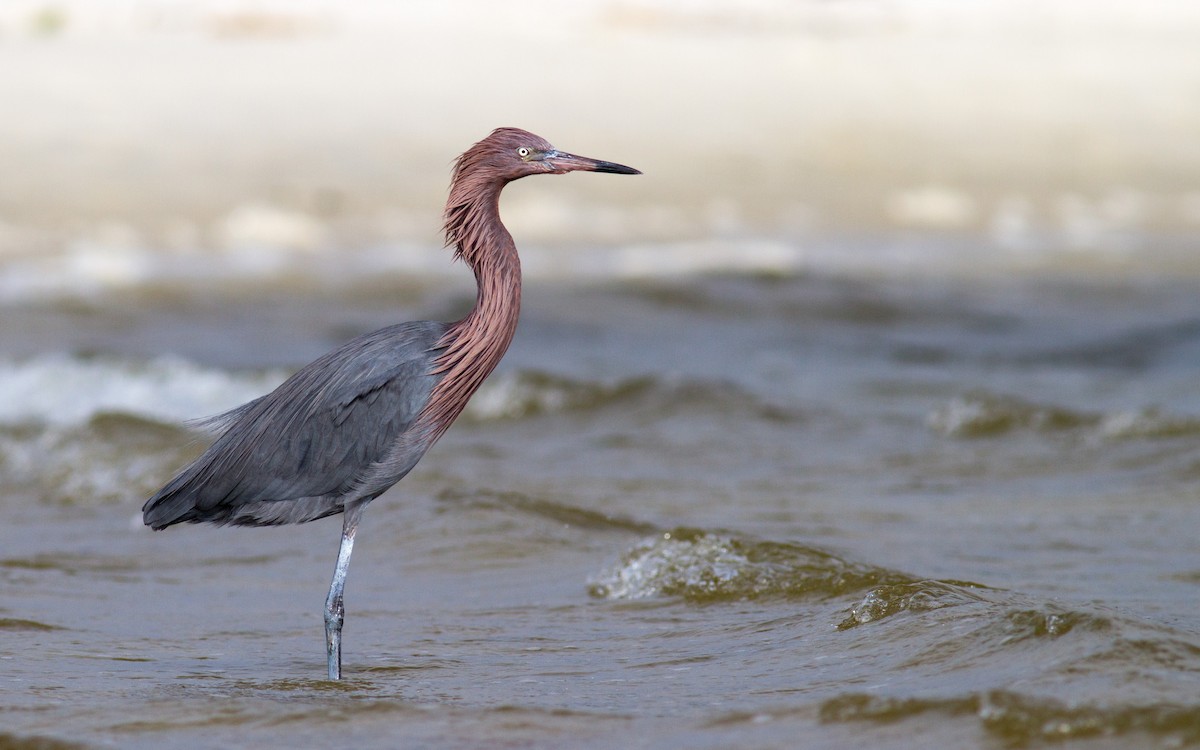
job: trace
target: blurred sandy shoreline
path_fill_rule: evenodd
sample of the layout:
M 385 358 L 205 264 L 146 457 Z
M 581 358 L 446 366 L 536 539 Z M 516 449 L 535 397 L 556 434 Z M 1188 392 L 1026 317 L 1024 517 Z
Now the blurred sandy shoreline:
M 1121 254 L 1134 236 L 1200 233 L 1200 114 L 1200 5 L 1163 0 L 1129 3 L 1053 0 L 1049 2 L 681 2 L 630 0 L 417 3 L 148 0 L 9 1 L 0 10 L 0 259 L 54 252 L 82 240 L 103 247 L 139 246 L 188 255 L 212 248 L 271 245 L 303 251 L 389 242 L 435 243 L 450 161 L 498 124 L 527 127 L 569 150 L 635 165 L 647 174 L 636 180 L 566 178 L 523 182 L 506 197 L 506 220 L 530 242 L 575 244 L 749 238 L 789 241 L 844 231 L 928 231 L 977 234 L 1003 246 L 1056 246 Z

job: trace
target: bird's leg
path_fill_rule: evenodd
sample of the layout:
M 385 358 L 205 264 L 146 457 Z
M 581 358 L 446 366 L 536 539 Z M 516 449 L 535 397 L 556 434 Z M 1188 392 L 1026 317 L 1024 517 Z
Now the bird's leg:
M 346 506 L 340 546 L 336 565 L 324 612 L 327 653 L 328 676 L 330 680 L 341 680 L 341 637 L 344 618 L 343 591 L 357 527 L 366 503 L 356 503 Z

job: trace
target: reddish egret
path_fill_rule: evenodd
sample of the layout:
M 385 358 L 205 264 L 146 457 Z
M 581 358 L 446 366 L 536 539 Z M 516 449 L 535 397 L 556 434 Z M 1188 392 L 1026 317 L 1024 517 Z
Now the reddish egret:
M 395 325 L 358 337 L 304 367 L 270 393 L 207 421 L 220 432 L 208 450 L 169 482 L 143 506 L 144 523 L 157 530 L 180 522 L 259 526 L 306 522 L 343 512 L 342 540 L 325 608 L 328 677 L 334 681 L 341 678 L 341 632 L 344 619 L 343 590 L 356 532 L 366 506 L 407 474 L 436 440 L 447 430 L 507 350 L 516 328 L 521 296 L 520 264 L 514 241 L 499 217 L 499 195 L 508 182 L 531 175 L 587 171 L 640 175 L 635 168 L 560 152 L 542 138 L 515 128 L 499 128 L 461 155 L 455 163 L 444 219 L 446 242 L 475 273 L 477 284 L 476 304 L 463 319 L 450 323 L 424 321 Z

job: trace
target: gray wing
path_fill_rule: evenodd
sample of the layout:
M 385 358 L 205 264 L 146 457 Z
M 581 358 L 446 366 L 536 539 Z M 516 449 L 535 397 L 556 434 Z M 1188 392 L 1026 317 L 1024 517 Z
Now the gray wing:
M 209 449 L 148 501 L 143 508 L 145 523 L 157 529 L 179 522 L 211 522 L 219 524 L 262 525 L 302 522 L 341 512 L 346 494 L 369 498 L 378 495 L 403 475 L 391 477 L 379 487 L 360 486 L 372 465 L 387 459 L 395 460 L 394 450 L 427 402 L 439 377 L 430 373 L 446 323 L 422 322 L 393 326 L 358 337 L 303 368 L 269 394 L 205 422 L 225 429 Z M 401 463 L 411 468 L 429 445 L 416 441 L 403 447 L 414 454 Z

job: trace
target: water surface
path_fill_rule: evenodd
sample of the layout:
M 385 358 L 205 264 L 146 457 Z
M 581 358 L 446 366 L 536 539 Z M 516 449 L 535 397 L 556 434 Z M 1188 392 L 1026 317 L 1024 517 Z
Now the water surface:
M 606 747 L 987 746 L 1179 747 L 1200 744 L 1200 509 L 1200 313 L 1191 279 L 897 277 L 801 270 L 795 274 L 671 276 L 529 284 L 520 332 L 507 358 L 461 419 L 411 476 L 368 508 L 348 581 L 344 682 L 325 682 L 321 609 L 337 548 L 338 519 L 275 529 L 174 528 L 155 534 L 140 525 L 141 501 L 205 443 L 182 424 L 265 392 L 293 369 L 353 334 L 402 319 L 461 315 L 472 298 L 463 278 L 382 275 L 332 279 L 303 274 L 227 282 L 160 279 L 115 292 L 8 301 L 0 325 L 6 350 L 0 364 L 0 746 L 5 747 Z

